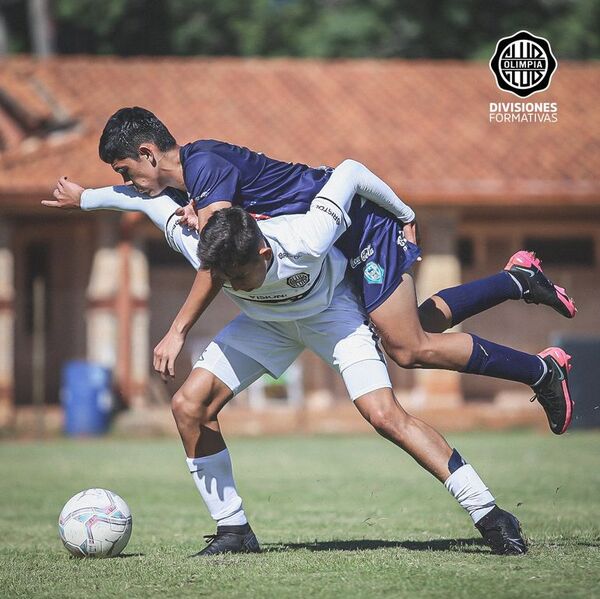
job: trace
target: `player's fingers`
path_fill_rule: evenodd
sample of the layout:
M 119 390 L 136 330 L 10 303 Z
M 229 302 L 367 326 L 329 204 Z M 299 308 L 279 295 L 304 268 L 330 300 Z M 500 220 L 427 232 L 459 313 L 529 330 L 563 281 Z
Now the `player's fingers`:
M 185 212 L 184 207 L 180 207 L 174 212 L 179 216 L 181 216 L 185 214 Z
M 60 207 L 60 202 L 51 200 L 42 200 L 41 203 L 42 205 L 50 207 Z
M 153 367 L 156 372 L 160 372 L 160 369 L 161 357 L 160 353 L 155 350 L 153 358 Z
M 167 367 L 168 373 L 171 378 L 174 378 L 175 374 L 174 365 L 175 360 L 171 357 L 170 356 L 167 363 Z

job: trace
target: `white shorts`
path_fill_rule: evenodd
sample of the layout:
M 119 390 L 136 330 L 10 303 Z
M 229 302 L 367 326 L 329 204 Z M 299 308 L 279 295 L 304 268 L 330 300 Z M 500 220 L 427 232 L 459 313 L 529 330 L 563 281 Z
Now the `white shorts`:
M 377 337 L 369 327 L 366 314 L 352 294 L 347 293 L 337 295 L 328 309 L 314 316 L 296 321 L 265 322 L 252 319 L 242 314 L 229 323 L 208 346 L 194 366 L 206 369 L 223 381 L 234 393 L 239 393 L 266 372 L 277 378 L 285 371 L 304 349 L 310 349 L 341 374 L 352 400 L 374 390 L 391 386 L 383 354 L 378 346 Z

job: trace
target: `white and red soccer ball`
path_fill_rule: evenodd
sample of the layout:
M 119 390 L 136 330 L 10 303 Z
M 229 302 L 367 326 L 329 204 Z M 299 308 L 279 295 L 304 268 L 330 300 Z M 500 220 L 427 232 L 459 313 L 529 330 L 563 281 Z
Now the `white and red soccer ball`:
M 76 557 L 113 557 L 117 555 L 124 549 L 128 542 L 132 531 L 132 519 L 131 512 L 126 502 L 118 495 L 108 490 L 97 488 L 93 488 L 79 492 L 67 502 L 60 513 L 58 526 L 61 540 L 68 551 Z

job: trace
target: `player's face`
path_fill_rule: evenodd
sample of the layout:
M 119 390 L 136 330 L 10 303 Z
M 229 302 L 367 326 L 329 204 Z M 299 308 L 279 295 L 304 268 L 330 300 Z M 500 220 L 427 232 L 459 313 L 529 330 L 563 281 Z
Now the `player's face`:
M 112 168 L 122 176 L 125 183 L 131 182 L 138 192 L 152 196 L 160 194 L 164 187 L 159 183 L 158 176 L 158 170 L 152 160 L 146 156 L 142 156 L 137 160 L 130 158 L 119 159 L 112 163 Z
M 230 284 L 234 291 L 244 291 L 248 292 L 257 289 L 262 286 L 266 277 L 268 262 L 260 255 L 254 260 L 247 264 L 223 273 L 218 273 L 220 277 Z

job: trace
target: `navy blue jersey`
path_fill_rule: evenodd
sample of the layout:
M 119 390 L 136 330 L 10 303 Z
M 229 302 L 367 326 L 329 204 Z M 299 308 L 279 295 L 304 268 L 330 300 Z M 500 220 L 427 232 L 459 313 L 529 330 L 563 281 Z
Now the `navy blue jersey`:
M 242 147 L 214 140 L 201 140 L 182 147 L 180 153 L 186 187 L 198 210 L 216 201 L 228 201 L 259 217 L 271 217 L 308 212 L 311 203 L 331 176 L 331 169 L 309 167 L 305 165 L 278 161 Z M 402 225 L 393 215 L 356 195 L 349 212 L 353 224 L 335 244 L 348 260 L 347 275 L 362 298 L 367 312 L 372 312 L 388 298 L 402 281 L 402 275 L 410 269 L 420 254 L 419 248 L 403 238 Z
M 182 146 L 180 153 L 185 185 L 198 210 L 217 201 L 227 201 L 242 207 L 250 213 L 272 217 L 281 215 L 306 213 L 312 201 L 330 177 L 331 169 L 323 168 L 312 168 L 303 164 L 278 161 L 244 147 L 214 140 L 201 140 Z

